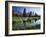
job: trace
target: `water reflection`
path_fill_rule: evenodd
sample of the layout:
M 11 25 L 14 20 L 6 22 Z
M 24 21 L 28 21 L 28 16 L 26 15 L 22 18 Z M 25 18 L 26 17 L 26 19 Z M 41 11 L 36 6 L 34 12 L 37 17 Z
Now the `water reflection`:
M 28 26 L 39 25 L 40 23 L 40 19 L 36 20 L 32 20 L 31 22 L 29 21 L 19 21 L 15 22 L 15 24 L 13 25 L 18 26 Z

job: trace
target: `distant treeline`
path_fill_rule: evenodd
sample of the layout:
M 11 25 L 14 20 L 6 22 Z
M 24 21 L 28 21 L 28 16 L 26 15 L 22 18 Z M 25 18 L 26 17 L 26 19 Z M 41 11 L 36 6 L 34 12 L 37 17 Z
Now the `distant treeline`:
M 27 13 L 26 14 L 26 9 L 24 9 L 23 13 L 18 11 L 19 12 L 15 12 L 13 9 L 12 14 L 14 16 L 21 16 L 26 17 L 30 17 L 33 16 L 31 17 L 41 16 L 39 15 L 38 14 L 31 11 Z

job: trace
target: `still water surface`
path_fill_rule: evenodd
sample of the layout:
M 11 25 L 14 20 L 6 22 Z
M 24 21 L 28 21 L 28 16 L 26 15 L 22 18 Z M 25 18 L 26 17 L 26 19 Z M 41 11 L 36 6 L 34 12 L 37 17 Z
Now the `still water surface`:
M 18 21 L 20 22 L 15 22 L 15 24 L 13 25 L 18 26 L 28 26 L 39 25 L 40 23 L 40 19 L 36 21 L 34 20 L 31 21 L 33 22 L 25 21 L 27 22 L 20 21 L 22 22 Z

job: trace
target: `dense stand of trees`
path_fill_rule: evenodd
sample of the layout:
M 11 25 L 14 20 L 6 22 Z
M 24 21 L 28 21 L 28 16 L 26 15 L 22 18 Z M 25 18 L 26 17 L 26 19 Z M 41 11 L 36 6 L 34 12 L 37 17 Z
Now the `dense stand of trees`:
M 29 16 L 27 17 L 36 16 L 41 16 L 36 13 L 34 14 L 35 13 L 31 11 L 27 13 L 26 12 L 26 8 L 24 8 L 23 13 L 18 11 L 19 12 L 15 12 L 13 9 L 12 14 L 14 16 L 21 16 L 26 17 Z

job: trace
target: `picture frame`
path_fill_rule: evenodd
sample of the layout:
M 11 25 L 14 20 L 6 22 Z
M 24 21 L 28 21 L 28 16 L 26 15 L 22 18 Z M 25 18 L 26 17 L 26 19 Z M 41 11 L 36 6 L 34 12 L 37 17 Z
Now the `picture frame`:
M 24 2 L 24 1 L 5 1 L 5 36 L 16 36 L 17 35 L 18 36 L 18 35 L 35 35 L 35 34 L 45 34 L 45 3 L 41 3 L 41 2 Z M 37 17 L 38 18 L 38 21 L 40 19 L 41 21 L 40 21 L 40 24 L 37 26 L 36 27 L 33 26 L 33 27 L 29 27 L 29 28 L 26 27 L 27 26 L 29 25 L 30 26 L 28 22 L 29 21 L 29 19 L 31 20 L 31 18 L 34 19 L 34 17 L 36 18 Z M 22 29 L 21 25 L 19 28 L 18 23 L 21 24 L 23 20 L 24 20 L 24 22 L 23 21 L 25 27 Z M 27 21 L 28 25 L 26 24 L 24 19 L 26 19 L 27 17 L 29 18 L 28 21 Z M 30 9 L 32 11 L 34 10 L 34 14 L 32 14 L 33 12 L 32 13 L 30 13 Z M 21 16 L 22 13 L 20 15 L 18 15 L 20 12 L 23 12 L 23 15 Z M 24 12 L 26 12 L 27 15 L 25 16 L 25 13 Z M 20 18 L 23 19 L 23 20 L 20 20 Z M 28 12 L 29 12 L 29 16 L 28 16 Z M 14 13 L 14 11 L 17 13 Z M 15 25 L 14 25 L 14 22 L 15 22 Z M 35 13 L 35 11 L 37 12 Z M 16 19 L 14 20 L 14 18 Z M 15 21 L 17 21 L 17 23 Z M 19 23 L 21 21 L 21 23 Z M 17 24 L 17 26 L 15 26 Z M 25 26 L 25 24 L 27 25 Z M 19 16 L 19 19 L 18 19 Z M 21 11 L 19 12 L 19 11 Z M 23 11 L 25 11 L 23 12 Z M 40 12 L 40 11 L 42 11 Z M 38 27 L 38 26 L 40 26 Z M 18 12 L 18 13 L 17 12 Z M 36 13 L 37 13 L 37 14 Z M 15 17 L 14 16 L 15 16 Z M 25 17 L 26 17 L 26 18 Z M 16 18 L 17 18 L 17 19 Z M 24 19 L 23 19 L 24 18 Z M 14 20 L 14 21 L 13 20 Z M 19 21 L 19 22 L 18 21 Z M 30 24 L 31 24 L 31 23 Z M 38 24 L 38 23 L 37 23 Z M 23 25 L 23 24 L 22 25 Z M 18 26 L 18 27 L 17 27 Z M 20 28 L 21 27 L 21 28 Z M 31 29 L 32 28 L 32 29 Z

